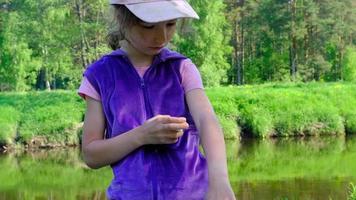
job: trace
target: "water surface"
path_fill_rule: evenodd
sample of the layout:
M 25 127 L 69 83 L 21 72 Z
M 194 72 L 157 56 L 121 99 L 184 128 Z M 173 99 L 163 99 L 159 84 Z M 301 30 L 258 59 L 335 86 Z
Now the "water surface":
M 243 200 L 255 200 L 317 199 L 327 200 L 332 199 L 338 200 L 347 199 L 349 192 L 350 181 L 356 183 L 356 137 L 333 137 L 317 138 L 277 139 L 267 140 L 247 139 L 233 142 L 227 141 L 228 164 L 231 183 L 238 199 Z M 104 168 L 97 170 L 88 169 L 83 163 L 78 149 L 62 149 L 60 150 L 46 150 L 31 152 L 17 152 L 0 154 L 0 200 L 29 199 L 82 199 L 99 199 L 105 199 L 105 189 L 110 182 L 112 174 L 109 168 Z

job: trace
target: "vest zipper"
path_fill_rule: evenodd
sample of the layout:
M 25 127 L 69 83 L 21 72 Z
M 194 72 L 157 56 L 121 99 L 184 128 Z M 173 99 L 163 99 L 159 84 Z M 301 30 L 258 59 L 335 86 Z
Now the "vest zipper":
M 152 68 L 155 63 L 155 59 L 153 62 L 151 66 L 144 74 L 143 78 L 140 77 L 140 76 L 129 59 L 126 56 L 125 58 L 131 67 L 131 68 L 136 76 L 139 80 L 140 82 L 140 86 L 142 91 L 141 95 L 143 96 L 144 101 L 144 105 L 142 105 L 145 111 L 145 118 L 146 120 L 153 117 L 153 113 L 151 105 L 149 99 L 147 88 L 145 83 L 145 79 L 144 79 L 147 73 Z M 158 186 L 157 179 L 155 175 L 153 167 L 151 167 L 151 172 L 150 176 L 152 181 L 152 194 L 153 200 L 157 200 L 158 198 Z M 152 160 L 152 166 L 155 166 L 155 164 Z
M 144 104 L 142 105 L 141 105 L 144 111 L 144 116 L 145 114 L 144 120 L 146 120 L 152 117 L 151 110 L 150 112 L 151 107 L 149 104 L 147 91 L 144 80 L 138 73 L 137 71 L 131 62 L 128 58 L 129 57 L 124 56 L 125 59 L 129 65 L 131 69 L 139 81 L 139 84 L 142 91 L 142 93 L 140 93 L 140 95 L 143 100 L 143 103 L 142 101 L 140 102 Z M 146 75 L 146 72 L 145 73 Z
M 143 78 L 140 77 L 141 83 L 141 88 L 143 92 L 144 100 L 145 103 L 146 117 L 148 119 L 153 117 L 153 113 L 149 97 L 147 89 L 144 78 L 150 68 L 145 72 L 145 73 Z M 152 200 L 157 200 L 158 198 L 158 186 L 157 179 L 155 175 L 155 169 L 152 167 L 151 168 L 151 175 L 150 175 L 152 182 Z M 153 161 L 152 160 L 153 165 L 151 166 L 155 166 L 155 162 Z M 156 153 L 156 147 L 154 147 Z
M 145 82 L 146 81 L 142 78 L 140 78 L 141 82 L 141 88 L 143 92 L 144 100 L 145 103 L 146 117 L 148 119 L 153 117 L 153 113 L 151 105 L 148 94 L 147 88 Z

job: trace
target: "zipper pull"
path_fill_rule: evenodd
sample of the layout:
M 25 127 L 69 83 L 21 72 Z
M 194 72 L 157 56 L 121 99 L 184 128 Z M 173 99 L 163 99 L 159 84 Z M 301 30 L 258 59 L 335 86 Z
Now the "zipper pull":
M 141 79 L 141 87 L 144 88 L 145 86 L 145 84 L 143 79 Z

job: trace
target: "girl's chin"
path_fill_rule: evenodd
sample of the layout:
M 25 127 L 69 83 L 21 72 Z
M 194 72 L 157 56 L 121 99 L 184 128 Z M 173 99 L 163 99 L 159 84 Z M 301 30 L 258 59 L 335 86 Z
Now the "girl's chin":
M 164 48 L 148 48 L 146 52 L 145 50 L 145 54 L 154 56 L 155 55 L 159 54 L 162 50 Z
M 152 52 L 158 53 L 164 48 L 162 47 L 158 48 L 154 47 L 150 47 L 149 49 L 151 53 Z

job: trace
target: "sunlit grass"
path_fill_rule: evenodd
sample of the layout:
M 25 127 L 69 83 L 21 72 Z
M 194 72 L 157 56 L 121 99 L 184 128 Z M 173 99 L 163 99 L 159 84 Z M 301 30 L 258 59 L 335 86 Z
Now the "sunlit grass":
M 236 133 L 241 133 L 249 136 L 260 137 L 280 136 L 329 135 L 339 135 L 356 133 L 356 109 L 353 108 L 356 103 L 356 84 L 350 83 L 311 83 L 305 84 L 301 83 L 299 84 L 269 84 L 254 86 L 236 86 L 213 88 L 206 89 L 208 94 L 223 126 L 227 138 L 237 138 Z M 231 122 L 238 124 L 232 127 Z
M 290 84 L 268 84 L 252 86 L 233 86 L 209 88 L 206 90 L 216 112 L 224 131 L 225 139 L 236 139 L 242 135 L 258 137 L 285 136 L 300 136 L 311 135 L 315 136 L 326 135 L 340 135 L 356 133 L 356 110 L 354 106 L 356 102 L 356 84 L 350 83 L 322 83 Z M 42 136 L 47 143 L 74 144 L 79 144 L 79 137 L 76 128 L 82 122 L 86 103 L 73 91 L 52 91 L 50 92 L 8 93 L 0 93 L 0 143 L 10 144 L 16 141 L 28 143 L 34 138 Z
M 349 195 L 348 200 L 356 200 L 356 186 L 352 183 L 350 183 L 350 197 Z
M 52 142 L 66 144 L 78 144 L 78 137 L 77 133 L 71 130 L 82 121 L 84 110 L 84 104 L 80 98 L 74 92 L 68 91 L 56 91 L 52 92 L 40 92 L 18 93 L 0 93 L 0 124 L 4 124 L 0 130 L 0 140 L 4 140 L 7 143 L 16 139 L 20 142 L 24 142 L 29 143 L 31 139 L 39 136 L 43 136 L 44 140 L 49 143 Z M 15 135 L 16 132 L 19 135 Z

